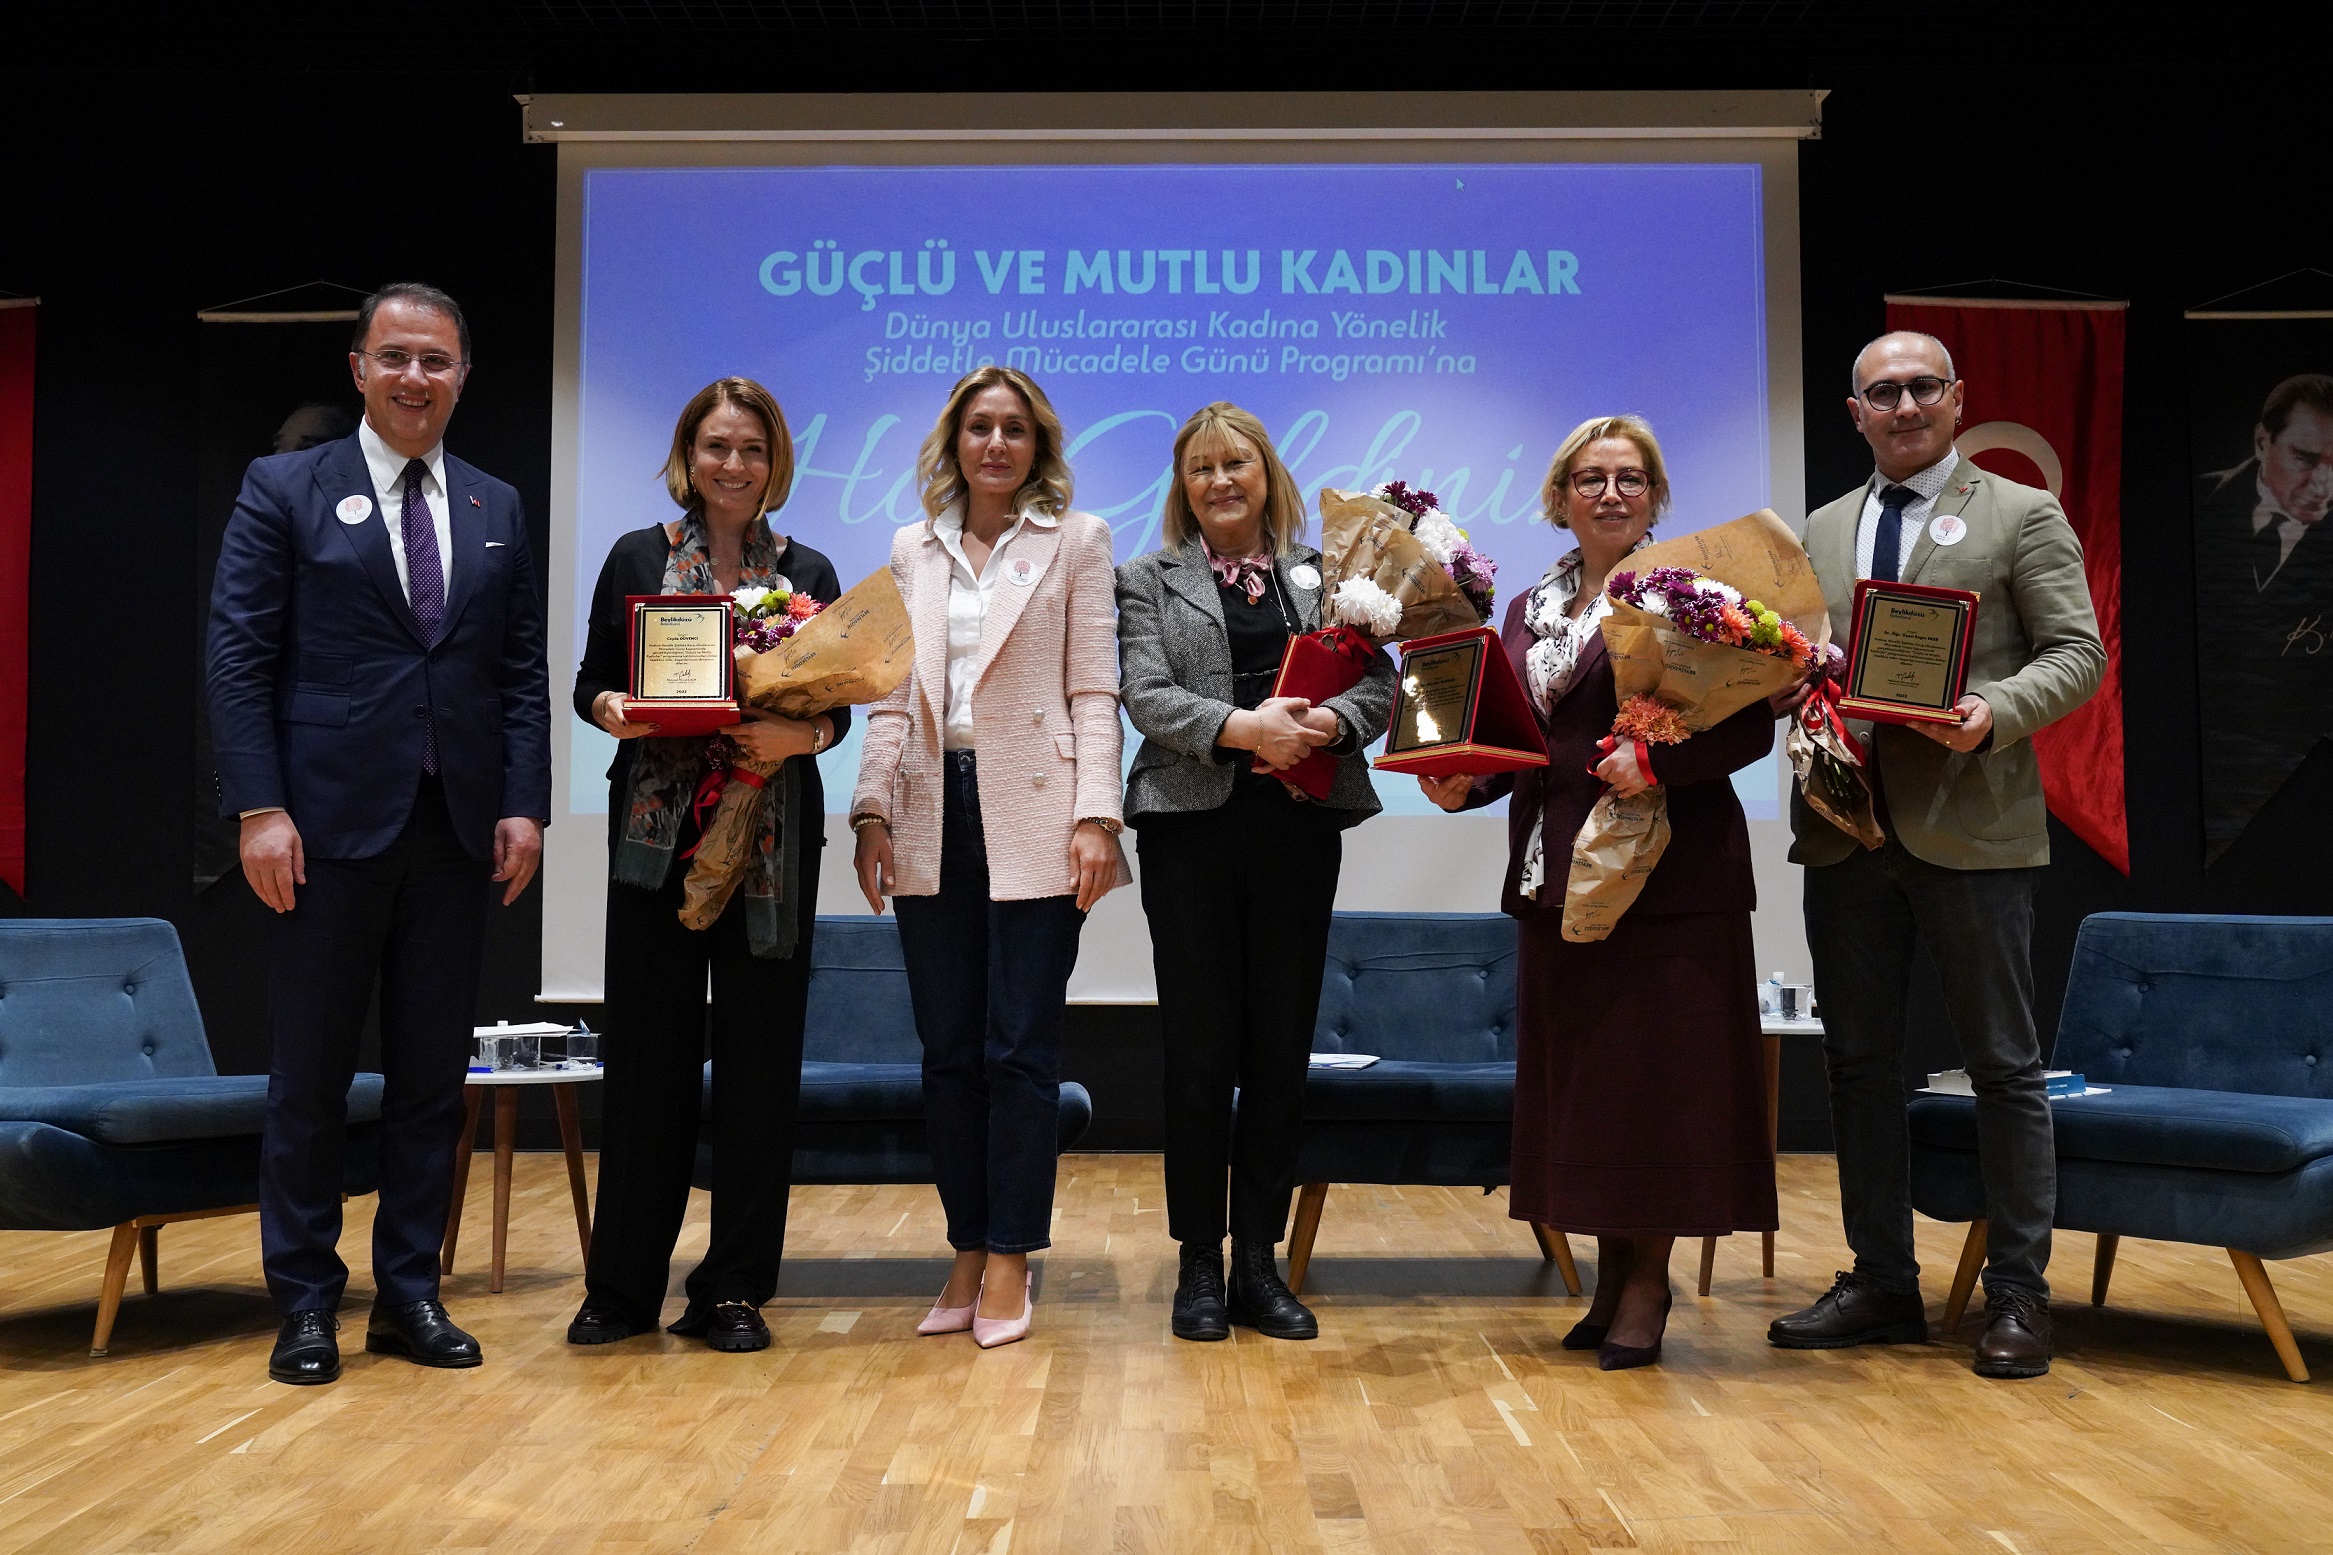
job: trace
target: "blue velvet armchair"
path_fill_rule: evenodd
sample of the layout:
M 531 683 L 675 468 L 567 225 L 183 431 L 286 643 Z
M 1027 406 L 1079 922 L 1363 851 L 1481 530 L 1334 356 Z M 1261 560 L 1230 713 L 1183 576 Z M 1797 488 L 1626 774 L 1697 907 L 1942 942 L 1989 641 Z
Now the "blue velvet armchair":
M 923 1184 L 936 1180 L 924 1138 L 921 1055 L 895 919 L 887 915 L 819 917 L 813 949 L 793 1174 L 795 1184 Z M 1060 1086 L 1057 1150 L 1068 1151 L 1084 1134 L 1092 1121 L 1092 1098 L 1083 1086 L 1065 1079 Z M 710 1122 L 714 1073 L 709 1061 L 704 1069 L 703 1118 L 693 1181 L 699 1188 L 711 1188 Z
M 1359 1070 L 1312 1069 L 1307 1078 L 1305 1135 L 1296 1173 L 1300 1187 L 1290 1247 L 1288 1284 L 1301 1291 L 1330 1182 L 1495 1188 L 1508 1182 L 1516 1049 L 1515 922 L 1502 914 L 1339 913 L 1332 921 L 1313 1051 L 1376 1054 L 1380 1062 Z M 1533 1226 L 1543 1256 L 1556 1262 L 1569 1292 L 1580 1293 L 1576 1269 L 1562 1234 Z
M 90 1354 L 105 1355 L 135 1247 L 149 1295 L 158 1289 L 158 1228 L 164 1224 L 255 1210 L 266 1075 L 218 1076 L 175 930 L 165 920 L 0 920 L 0 1229 L 27 1231 L 113 1230 Z M 374 1191 L 381 1076 L 358 1075 L 349 1096 L 345 1192 Z
M 2091 1302 L 2104 1304 L 2120 1239 L 2126 1236 L 2224 1247 L 2291 1379 L 2305 1383 L 2308 1373 L 2263 1262 L 2333 1249 L 2333 919 L 2112 913 L 2085 919 L 2078 938 L 2051 1067 L 2076 1070 L 2111 1094 L 2064 1099 L 2053 1105 L 2058 1173 L 2057 1227 L 2097 1233 Z M 1974 1103 L 1966 1098 L 1920 1095 L 1911 1104 L 1914 1206 L 1936 1219 L 1972 1222 L 1946 1311 L 1947 1327 L 1958 1325 L 1984 1257 L 1985 1203 L 1977 1165 Z

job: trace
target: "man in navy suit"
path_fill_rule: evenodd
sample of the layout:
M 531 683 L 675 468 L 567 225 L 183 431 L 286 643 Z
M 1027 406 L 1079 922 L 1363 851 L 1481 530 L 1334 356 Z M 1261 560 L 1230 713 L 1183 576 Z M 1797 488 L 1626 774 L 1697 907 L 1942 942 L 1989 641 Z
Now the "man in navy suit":
M 338 1252 L 346 1100 L 369 1002 L 378 981 L 384 1091 L 367 1349 L 441 1367 L 477 1366 L 482 1352 L 439 1303 L 439 1263 L 475 1008 L 492 879 L 512 903 L 536 873 L 550 801 L 549 712 L 542 616 L 522 503 L 513 488 L 445 454 L 441 441 L 470 369 L 470 333 L 455 301 L 433 287 L 398 283 L 363 304 L 350 361 L 366 414 L 354 437 L 253 462 L 225 533 L 212 595 L 207 674 L 223 815 L 239 818 L 242 870 L 273 912 L 268 967 L 272 1049 L 260 1205 L 265 1277 L 284 1318 L 269 1373 L 285 1383 L 328 1383 L 339 1375 L 336 1310 L 349 1274 Z

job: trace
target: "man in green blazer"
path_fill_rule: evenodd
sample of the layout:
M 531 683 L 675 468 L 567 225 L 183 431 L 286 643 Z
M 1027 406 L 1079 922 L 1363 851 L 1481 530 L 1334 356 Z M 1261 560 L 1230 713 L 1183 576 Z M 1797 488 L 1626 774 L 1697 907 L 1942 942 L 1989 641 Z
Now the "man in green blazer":
M 1968 590 L 1981 596 L 1958 725 L 1854 725 L 1870 756 L 1884 845 L 1871 851 L 1793 797 L 1794 861 L 1805 865 L 1805 919 L 1823 1017 L 1845 1232 L 1856 1263 L 1814 1306 L 1774 1321 L 1770 1342 L 1793 1349 L 1925 1340 L 1909 1195 L 1909 1140 L 1901 1074 L 1907 1000 L 1916 946 L 1925 943 L 1943 975 L 1945 1006 L 1975 1090 L 1980 1159 L 1989 1208 L 1986 1324 L 1973 1369 L 1989 1377 L 2036 1377 L 2049 1369 L 2048 1263 L 2055 1196 L 2054 1142 L 2032 1005 L 2031 930 L 2034 893 L 2050 852 L 2034 732 L 2073 711 L 2097 689 L 2105 662 L 2076 537 L 2053 496 L 1985 472 L 1954 450 L 1964 394 L 1943 344 L 1928 335 L 1895 332 L 1873 341 L 1855 360 L 1848 410 L 1876 456 L 1872 480 L 1809 516 L 1805 540 L 1834 623 L 1847 622 L 1855 583 L 1865 577 Z

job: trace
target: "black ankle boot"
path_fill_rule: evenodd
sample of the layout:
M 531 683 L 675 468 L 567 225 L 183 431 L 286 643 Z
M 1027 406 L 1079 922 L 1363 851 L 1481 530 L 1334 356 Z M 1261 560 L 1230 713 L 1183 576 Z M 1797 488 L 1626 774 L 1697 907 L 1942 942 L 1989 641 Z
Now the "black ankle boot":
M 1231 1324 L 1250 1327 L 1266 1336 L 1283 1339 L 1312 1339 L 1318 1336 L 1318 1325 L 1313 1313 L 1290 1292 L 1278 1272 L 1274 1245 L 1243 1242 L 1233 1239 L 1227 1317 Z
M 1173 1303 L 1171 1325 L 1176 1338 L 1197 1341 L 1218 1341 L 1229 1337 L 1229 1322 L 1226 1315 L 1223 1257 L 1220 1245 L 1186 1243 L 1181 1245 L 1178 1281 Z

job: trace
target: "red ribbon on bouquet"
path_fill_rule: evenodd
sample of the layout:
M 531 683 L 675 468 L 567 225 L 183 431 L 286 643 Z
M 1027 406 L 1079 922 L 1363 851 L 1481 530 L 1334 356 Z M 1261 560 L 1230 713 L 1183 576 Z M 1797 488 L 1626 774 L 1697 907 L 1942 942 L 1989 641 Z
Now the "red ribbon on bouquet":
M 703 835 L 710 812 L 716 810 L 729 781 L 734 780 L 758 789 L 765 786 L 766 778 L 740 766 L 715 766 L 709 769 L 699 784 L 691 802 L 692 818 L 699 832 L 698 840 L 680 855 L 684 859 L 694 857 L 704 840 Z
M 1360 632 L 1348 626 L 1336 626 L 1290 637 L 1273 690 L 1273 697 L 1301 697 L 1316 707 L 1358 684 L 1381 651 Z M 1295 765 L 1277 771 L 1258 759 L 1251 770 L 1280 778 L 1316 800 L 1326 800 L 1334 786 L 1337 758 L 1316 747 Z
M 1659 780 L 1655 774 L 1650 760 L 1648 744 L 1642 739 L 1631 739 L 1635 759 L 1648 787 L 1659 787 Z M 1598 749 L 1607 756 L 1617 748 L 1616 736 L 1608 735 L 1599 740 Z M 1597 775 L 1600 763 L 1590 766 L 1587 770 L 1591 776 Z

